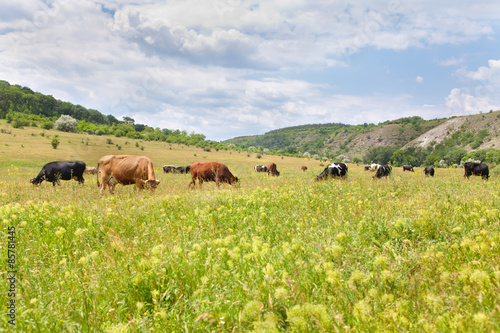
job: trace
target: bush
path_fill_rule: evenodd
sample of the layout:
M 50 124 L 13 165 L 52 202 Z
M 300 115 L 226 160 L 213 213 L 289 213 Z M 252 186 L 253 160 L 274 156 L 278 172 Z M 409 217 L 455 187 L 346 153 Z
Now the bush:
M 54 126 L 55 125 L 51 122 L 45 122 L 43 123 L 42 123 L 41 127 L 42 129 L 49 130 L 53 128 Z
M 491 170 L 492 175 L 494 175 L 498 177 L 499 175 L 500 177 L 500 165 L 495 167 Z
M 53 149 L 57 149 L 58 146 L 60 142 L 57 135 L 56 135 L 52 138 L 51 142 L 51 146 L 52 144 Z
M 55 129 L 66 132 L 76 132 L 77 124 L 77 123 L 76 119 L 75 119 L 70 116 L 66 115 L 62 115 L 56 120 L 55 125 Z

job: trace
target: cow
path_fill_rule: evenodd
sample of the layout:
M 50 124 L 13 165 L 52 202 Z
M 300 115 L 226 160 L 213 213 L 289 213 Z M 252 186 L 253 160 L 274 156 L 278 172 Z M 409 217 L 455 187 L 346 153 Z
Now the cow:
M 403 172 L 405 171 L 409 171 L 414 172 L 414 170 L 413 166 L 409 165 L 403 165 L 402 168 L 403 168 Z
M 464 175 L 468 180 L 471 175 L 480 176 L 482 177 L 482 179 L 488 180 L 489 176 L 489 169 L 487 165 L 485 164 L 478 163 L 472 162 L 466 162 L 464 165 L 465 173 Z
M 370 167 L 370 171 L 377 171 L 377 169 L 381 166 L 378 164 L 371 164 Z
M 175 167 L 174 171 L 175 169 L 174 173 L 178 172 L 181 173 L 186 173 L 186 168 L 183 166 L 179 166 L 181 167 Z
M 424 173 L 426 177 L 430 176 L 434 177 L 434 175 L 435 171 L 433 167 L 432 167 L 429 166 L 424 168 Z
M 147 156 L 127 155 L 106 155 L 99 159 L 97 167 L 101 172 L 101 185 L 99 182 L 99 176 L 97 176 L 97 185 L 100 189 L 100 193 L 104 193 L 106 185 L 108 185 L 110 193 L 113 194 L 114 188 L 117 183 L 119 184 L 126 185 L 135 184 L 140 191 L 145 187 L 152 190 L 156 189 L 160 181 L 156 180 L 152 162 Z
M 301 169 L 302 171 L 306 171 L 308 169 L 307 166 L 302 166 Z
M 344 163 L 331 163 L 326 167 L 320 175 L 316 176 L 316 181 L 323 180 L 325 180 L 329 178 L 341 178 L 346 179 L 347 177 L 348 168 L 346 164 Z
M 36 178 L 31 179 L 30 182 L 35 185 L 39 185 L 43 181 L 53 182 L 52 183 L 54 187 L 57 183 L 60 187 L 60 180 L 69 180 L 73 179 L 77 180 L 80 184 L 84 184 L 83 174 L 87 165 L 81 161 L 53 161 L 55 162 L 50 162 L 44 165 L 39 173 Z
M 277 169 L 277 167 L 275 163 L 272 162 L 268 164 L 267 169 L 268 175 L 277 176 L 281 175 L 280 174 L 280 173 Z
M 257 172 L 267 172 L 267 170 L 268 170 L 266 166 L 262 165 L 257 165 L 254 167 L 254 171 Z
M 204 181 L 214 181 L 218 188 L 221 183 L 227 183 L 233 185 L 238 182 L 238 178 L 234 176 L 229 170 L 227 166 L 221 163 L 215 162 L 194 162 L 190 167 L 191 177 L 192 179 L 189 185 L 190 188 L 194 188 L 196 179 L 200 180 L 199 181 L 199 187 L 201 188 Z
M 175 167 L 171 165 L 163 165 L 163 169 L 164 173 L 174 173 L 175 171 Z
M 364 170 L 367 171 L 371 170 L 370 169 L 370 166 L 368 165 L 366 166 L 364 166 Z
M 378 178 L 378 179 L 389 176 L 391 174 L 392 168 L 390 165 L 379 165 L 376 172 L 375 176 L 372 177 L 372 179 Z
M 98 171 L 96 167 L 89 167 L 87 166 L 84 171 L 84 173 L 93 174 L 91 175 L 98 173 Z

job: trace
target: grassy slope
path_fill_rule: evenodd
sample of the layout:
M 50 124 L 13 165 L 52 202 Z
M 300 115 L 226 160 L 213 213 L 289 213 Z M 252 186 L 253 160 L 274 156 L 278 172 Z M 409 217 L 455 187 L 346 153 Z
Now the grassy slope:
M 4 241 L 0 242 L 0 252 L 6 257 L 7 227 L 16 226 L 17 273 L 17 331 L 101 331 L 116 332 L 139 331 L 246 331 L 250 329 L 312 331 L 414 331 L 500 331 L 500 224 L 498 178 L 486 182 L 476 178 L 464 180 L 460 169 L 438 169 L 435 178 L 425 178 L 420 167 L 413 173 L 404 173 L 398 168 L 389 180 L 371 181 L 372 173 L 363 171 L 362 166 L 349 165 L 349 181 L 314 182 L 314 176 L 323 168 L 315 161 L 290 158 L 278 159 L 265 155 L 261 159 L 235 152 L 204 152 L 200 149 L 143 141 L 144 150 L 136 149 L 134 140 L 112 138 L 122 149 L 106 144 L 106 138 L 57 132 L 61 138 L 60 148 L 53 150 L 47 137 L 30 135 L 42 132 L 36 129 L 23 129 L 0 135 L 2 154 L 0 158 L 0 216 Z M 93 166 L 102 154 L 143 154 L 151 157 L 161 183 L 155 193 L 137 191 L 131 186 L 118 186 L 115 195 L 99 195 L 92 176 L 82 187 L 73 181 L 63 182 L 60 188 L 44 183 L 36 189 L 28 182 L 46 162 L 59 159 L 80 159 Z M 204 160 L 225 162 L 242 181 L 237 187 L 206 184 L 202 189 L 188 190 L 189 175 L 166 175 L 161 172 L 161 164 L 185 165 Z M 273 177 L 251 171 L 255 164 L 267 164 L 273 158 L 283 176 Z M 0 330 L 11 329 L 4 314 L 0 319 Z M 7 304 L 6 286 L 0 296 L 0 304 Z M 306 164 L 310 169 L 304 173 L 298 169 Z M 46 130 L 45 136 L 57 133 Z

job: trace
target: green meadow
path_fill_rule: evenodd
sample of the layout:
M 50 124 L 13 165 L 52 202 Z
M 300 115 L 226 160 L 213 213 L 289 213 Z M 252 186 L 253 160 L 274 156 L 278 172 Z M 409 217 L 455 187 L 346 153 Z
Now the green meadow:
M 362 165 L 349 164 L 348 179 L 317 182 L 313 178 L 325 168 L 319 161 L 232 151 L 205 151 L 199 148 L 161 143 L 42 130 L 37 128 L 14 129 L 0 122 L 0 210 L 2 267 L 0 332 L 37 332 L 370 332 L 489 332 L 500 331 L 500 181 L 494 176 L 485 181 L 478 177 L 463 179 L 463 169 L 436 169 L 435 178 L 426 178 L 421 167 L 413 173 L 396 168 L 387 180 L 372 180 L 373 172 L 364 171 Z M 115 194 L 99 194 L 95 175 L 84 175 L 86 180 L 83 186 L 74 181 L 62 181 L 60 187 L 44 182 L 38 188 L 29 183 L 45 163 L 56 160 L 80 160 L 95 167 L 99 158 L 107 154 L 127 154 L 146 155 L 152 159 L 160 183 L 157 191 L 139 191 L 133 186 L 116 185 Z M 198 161 L 217 161 L 225 164 L 241 181 L 237 186 L 207 184 L 189 190 L 190 174 L 163 174 L 162 164 L 187 165 Z M 281 176 L 275 177 L 253 172 L 254 165 L 276 162 Z M 15 296 L 10 295 L 9 271 L 15 271 Z M 15 326 L 11 322 L 8 305 L 15 303 Z M 54 150 L 50 143 L 54 135 L 59 135 L 60 146 Z M 303 164 L 309 168 L 304 172 L 299 169 Z

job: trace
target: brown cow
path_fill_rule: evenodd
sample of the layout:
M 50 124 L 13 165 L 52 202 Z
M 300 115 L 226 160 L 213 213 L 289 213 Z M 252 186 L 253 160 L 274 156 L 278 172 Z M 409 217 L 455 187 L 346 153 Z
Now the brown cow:
M 281 175 L 280 174 L 280 173 L 277 169 L 277 167 L 275 163 L 271 162 L 267 167 L 268 173 L 268 175 L 277 176 Z
M 302 171 L 306 171 L 307 170 L 307 166 L 302 166 L 301 169 Z
M 190 168 L 192 180 L 189 184 L 189 187 L 194 188 L 196 179 L 200 180 L 199 181 L 199 186 L 201 189 L 203 181 L 214 181 L 219 188 L 220 183 L 227 183 L 231 185 L 238 183 L 238 178 L 233 176 L 226 165 L 216 162 L 196 162 L 191 165 Z
M 100 189 L 100 193 L 104 193 L 106 184 L 109 187 L 110 193 L 113 193 L 114 187 L 117 183 L 124 185 L 136 184 L 137 188 L 141 190 L 145 187 L 152 190 L 155 190 L 160 181 L 155 179 L 155 175 L 152 162 L 147 156 L 125 155 L 106 155 L 99 159 L 97 168 L 101 170 L 101 180 L 102 184 L 99 183 L 99 176 L 97 176 L 97 185 Z
M 414 172 L 414 170 L 413 166 L 409 165 L 403 165 L 402 167 L 404 172 L 405 171 L 409 171 Z

